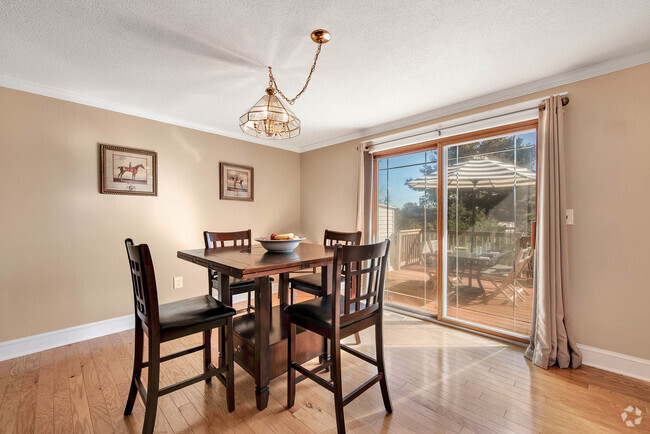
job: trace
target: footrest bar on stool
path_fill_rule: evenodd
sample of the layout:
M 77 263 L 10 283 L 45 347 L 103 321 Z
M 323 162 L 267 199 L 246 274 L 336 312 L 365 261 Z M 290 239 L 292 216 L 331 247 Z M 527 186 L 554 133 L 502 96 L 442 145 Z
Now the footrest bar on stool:
M 352 392 L 343 398 L 343 406 L 345 406 L 369 388 L 378 382 L 383 378 L 383 374 L 380 373 L 373 377 L 369 380 L 360 386 Z
M 341 345 L 341 349 L 367 362 L 375 366 L 377 366 L 377 361 L 369 356 L 349 347 L 345 345 Z
M 214 376 L 217 376 L 227 370 L 227 367 L 215 368 L 214 365 L 210 364 L 210 370 L 201 374 L 175 384 L 160 389 L 158 396 L 162 396 L 172 392 Z
M 304 376 L 299 377 L 301 381 L 308 377 L 331 392 L 335 391 L 334 390 L 334 386 L 330 383 L 317 375 L 311 371 L 306 369 L 302 366 L 292 361 L 291 367 L 302 374 Z M 314 369 L 319 370 L 323 368 L 320 366 Z M 296 378 L 296 384 L 300 381 Z

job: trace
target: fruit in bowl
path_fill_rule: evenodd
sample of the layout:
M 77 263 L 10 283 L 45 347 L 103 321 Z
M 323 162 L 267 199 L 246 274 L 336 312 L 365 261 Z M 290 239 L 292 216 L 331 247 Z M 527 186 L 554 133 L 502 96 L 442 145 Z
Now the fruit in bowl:
M 273 233 L 270 237 L 259 237 L 254 239 L 259 242 L 260 242 L 265 249 L 270 252 L 289 252 L 294 250 L 299 244 L 299 243 L 305 239 L 295 235 L 294 233 L 278 234 Z

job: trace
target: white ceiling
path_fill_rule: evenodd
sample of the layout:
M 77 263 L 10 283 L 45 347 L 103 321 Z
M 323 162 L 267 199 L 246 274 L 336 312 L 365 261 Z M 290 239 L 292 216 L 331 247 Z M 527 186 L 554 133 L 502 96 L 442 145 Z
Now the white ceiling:
M 627 56 L 650 52 L 650 0 L 445 1 L 296 1 L 209 0 L 193 1 L 84 0 L 16 1 L 2 0 L 0 10 L 0 85 L 22 89 L 297 151 L 356 137 L 385 125 L 498 92 Z M 255 139 L 239 131 L 238 118 L 263 95 L 268 79 L 266 65 L 272 65 L 279 87 L 291 97 L 301 89 L 317 48 L 308 36 L 315 28 L 325 28 L 333 34 L 331 42 L 324 45 L 316 71 L 307 91 L 292 108 L 302 122 L 302 135 L 282 142 Z

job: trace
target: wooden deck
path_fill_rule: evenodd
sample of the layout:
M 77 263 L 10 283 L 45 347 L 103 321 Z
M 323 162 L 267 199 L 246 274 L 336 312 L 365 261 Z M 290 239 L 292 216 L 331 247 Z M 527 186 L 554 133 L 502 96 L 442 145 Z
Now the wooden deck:
M 387 376 L 394 412 L 386 415 L 378 385 L 374 386 L 344 409 L 348 433 L 528 433 L 532 432 L 567 433 L 650 432 L 650 383 L 587 367 L 576 370 L 539 369 L 523 358 L 523 348 L 450 328 L 388 313 L 385 318 L 385 347 Z M 129 385 L 133 350 L 133 334 L 131 330 L 0 362 L 0 433 L 60 432 L 65 433 L 137 433 L 141 431 L 144 409 L 138 397 L 132 416 L 122 416 Z M 160 398 L 155 431 L 162 433 L 290 433 L 335 433 L 333 395 L 314 382 L 306 381 L 297 385 L 295 407 L 286 410 L 286 374 L 271 381 L 271 394 L 268 408 L 261 412 L 256 409 L 253 378 L 237 366 L 236 371 L 236 411 L 227 413 L 224 387 L 216 380 L 209 385 L 198 383 Z M 162 363 L 161 380 L 164 386 L 202 371 L 202 354 L 194 354 Z M 343 352 L 343 392 L 348 393 L 373 374 L 373 366 Z M 636 428 L 625 428 L 620 415 L 628 405 L 642 410 L 643 422 Z M 201 335 L 195 335 L 162 345 L 163 354 L 197 345 Z M 358 350 L 374 355 L 373 328 L 363 332 Z
M 450 293 L 447 300 L 447 316 L 458 320 L 470 322 L 522 335 L 530 334 L 533 296 L 532 283 L 531 279 L 520 279 L 519 281 L 531 295 L 526 295 L 524 300 L 517 299 L 515 303 L 496 291 L 495 285 L 482 278 L 482 283 L 487 295 L 485 299 L 475 279 L 470 287 L 467 275 L 462 275 L 458 290 Z M 437 313 L 437 292 L 433 282 L 425 282 L 424 266 L 420 265 L 412 265 L 401 269 L 390 271 L 387 277 L 387 290 L 385 300 L 397 304 L 426 311 L 432 313 Z

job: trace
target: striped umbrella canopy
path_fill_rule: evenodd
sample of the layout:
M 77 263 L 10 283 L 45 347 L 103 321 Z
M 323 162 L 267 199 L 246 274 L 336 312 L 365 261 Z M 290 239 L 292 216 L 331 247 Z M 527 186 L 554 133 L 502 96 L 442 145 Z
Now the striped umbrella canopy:
M 483 156 L 476 156 L 448 166 L 447 176 L 449 189 L 499 188 L 508 188 L 535 185 L 536 173 L 529 169 L 490 159 Z M 437 170 L 432 173 L 409 181 L 405 183 L 415 190 L 420 190 L 437 188 L 438 176 Z

